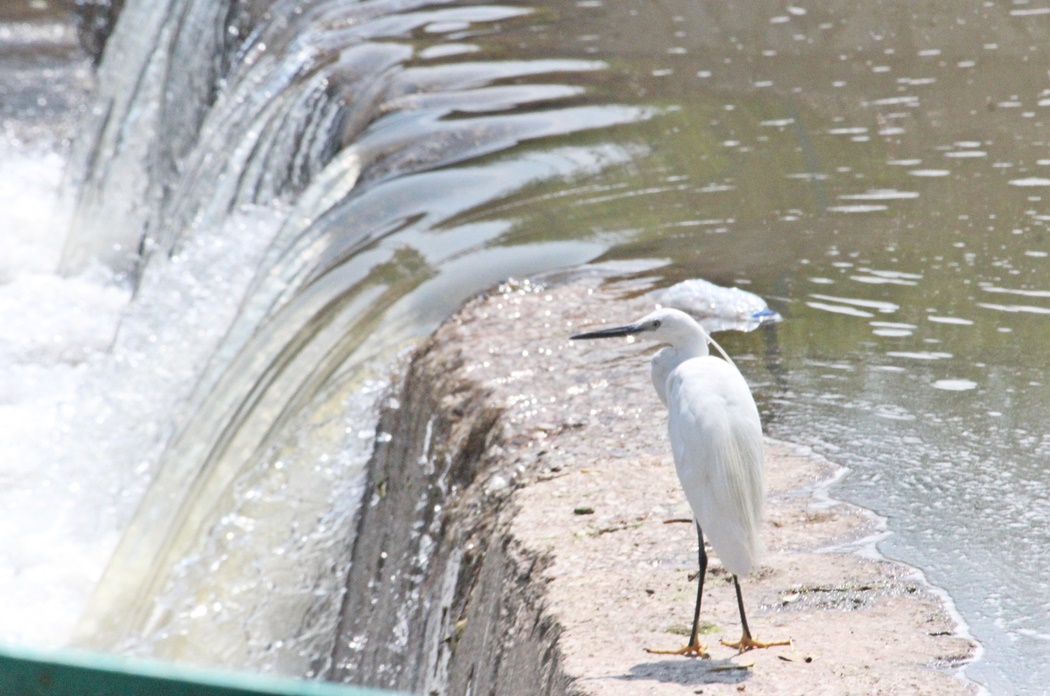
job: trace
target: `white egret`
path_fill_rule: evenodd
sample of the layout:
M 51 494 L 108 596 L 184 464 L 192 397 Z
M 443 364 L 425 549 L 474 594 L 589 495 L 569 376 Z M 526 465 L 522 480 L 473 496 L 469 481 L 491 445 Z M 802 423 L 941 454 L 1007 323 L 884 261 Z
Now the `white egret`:
M 757 407 L 745 379 L 727 355 L 687 313 L 674 309 L 658 309 L 633 324 L 572 335 L 573 340 L 606 338 L 635 335 L 667 345 L 652 358 L 651 375 L 656 392 L 668 410 L 668 430 L 677 473 L 695 519 L 699 545 L 699 575 L 693 623 L 688 645 L 678 650 L 649 650 L 655 653 L 706 656 L 706 647 L 698 640 L 700 608 L 707 565 L 704 533 L 733 577 L 743 634 L 737 643 L 721 642 L 742 651 L 790 642 L 761 643 L 752 638 L 745 615 L 739 576 L 749 574 L 760 551 L 759 529 L 765 500 L 763 435 Z M 725 360 L 710 355 L 708 344 L 714 344 Z

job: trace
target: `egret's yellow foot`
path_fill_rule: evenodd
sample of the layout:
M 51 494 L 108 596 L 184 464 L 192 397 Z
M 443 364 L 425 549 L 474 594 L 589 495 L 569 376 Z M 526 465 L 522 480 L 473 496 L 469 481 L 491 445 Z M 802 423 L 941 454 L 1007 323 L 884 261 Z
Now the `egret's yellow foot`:
M 749 634 L 745 633 L 738 642 L 729 642 L 723 639 L 721 642 L 725 646 L 737 649 L 742 653 L 754 649 L 763 649 L 776 646 L 786 646 L 791 645 L 791 639 L 786 640 L 769 642 L 760 642 L 753 639 Z
M 645 648 L 646 652 L 651 654 L 674 655 L 680 655 L 693 657 L 708 658 L 709 656 L 706 646 L 698 641 L 693 641 L 679 649 L 673 650 L 666 650 Z

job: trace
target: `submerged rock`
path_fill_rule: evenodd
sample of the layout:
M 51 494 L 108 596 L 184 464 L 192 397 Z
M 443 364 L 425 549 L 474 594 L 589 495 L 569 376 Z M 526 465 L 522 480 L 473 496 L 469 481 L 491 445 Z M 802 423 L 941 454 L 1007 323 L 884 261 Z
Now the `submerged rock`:
M 768 307 L 767 303 L 758 295 L 736 287 L 723 287 L 702 279 L 690 279 L 676 284 L 668 288 L 652 292 L 649 296 L 661 305 L 682 310 L 696 317 L 708 332 L 732 329 L 750 331 L 762 325 L 782 321 L 780 315 Z

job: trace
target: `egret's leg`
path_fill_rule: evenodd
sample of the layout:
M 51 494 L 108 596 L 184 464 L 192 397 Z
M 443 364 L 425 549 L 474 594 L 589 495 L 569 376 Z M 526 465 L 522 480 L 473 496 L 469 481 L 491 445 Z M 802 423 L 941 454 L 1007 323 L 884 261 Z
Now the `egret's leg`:
M 742 653 L 752 649 L 760 649 L 775 646 L 791 645 L 791 640 L 778 641 L 765 643 L 756 641 L 752 638 L 746 618 L 742 594 L 739 581 L 736 575 L 733 576 L 738 606 L 742 627 L 742 637 L 738 642 L 732 643 L 722 640 L 723 645 L 737 649 Z
M 698 542 L 698 574 L 697 593 L 695 602 L 694 617 L 690 638 L 689 646 L 695 646 L 698 653 L 705 653 L 705 647 L 698 641 L 699 627 L 699 621 L 701 608 L 703 589 L 708 563 L 704 540 L 701 528 L 697 521 L 696 526 Z
M 699 570 L 693 623 L 689 643 L 685 646 L 676 650 L 666 650 L 646 649 L 647 652 L 654 654 L 668 654 L 685 655 L 701 657 L 708 657 L 706 646 L 699 642 L 698 636 L 699 632 L 699 621 L 701 606 L 704 581 L 708 563 L 703 536 L 699 523 L 696 523 L 699 550 L 698 555 Z

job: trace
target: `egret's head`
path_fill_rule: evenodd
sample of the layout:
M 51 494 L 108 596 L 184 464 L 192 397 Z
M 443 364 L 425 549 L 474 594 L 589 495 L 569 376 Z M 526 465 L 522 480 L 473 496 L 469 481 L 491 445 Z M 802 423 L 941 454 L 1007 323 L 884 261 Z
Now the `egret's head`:
M 701 340 L 705 345 L 708 338 L 701 326 L 689 315 L 679 310 L 670 308 L 662 308 L 652 312 L 636 322 L 626 325 L 572 335 L 572 340 L 606 338 L 633 335 L 657 342 L 681 347 Z

